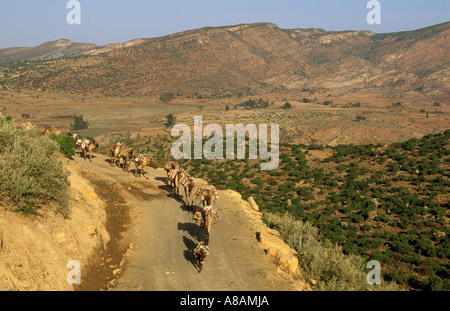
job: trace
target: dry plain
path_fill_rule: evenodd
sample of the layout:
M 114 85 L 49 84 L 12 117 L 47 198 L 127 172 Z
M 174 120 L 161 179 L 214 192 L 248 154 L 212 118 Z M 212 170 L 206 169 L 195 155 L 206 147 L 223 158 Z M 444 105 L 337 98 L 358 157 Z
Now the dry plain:
M 170 129 L 166 128 L 167 114 L 173 114 L 176 118 L 176 122 L 193 126 L 193 116 L 203 116 L 203 126 L 209 123 L 228 124 L 280 124 L 280 142 L 286 143 L 321 144 L 326 145 L 372 143 L 388 144 L 397 141 L 403 141 L 413 137 L 418 138 L 428 133 L 443 132 L 448 126 L 450 109 L 448 103 L 441 102 L 438 106 L 430 100 L 412 100 L 398 96 L 389 96 L 371 91 L 355 93 L 339 94 L 300 92 L 287 92 L 271 93 L 249 96 L 217 99 L 177 98 L 167 103 L 162 101 L 157 97 L 97 97 L 62 95 L 43 92 L 21 92 L 1 91 L 0 96 L 0 110 L 4 110 L 15 118 L 17 123 L 30 122 L 40 127 L 52 126 L 68 133 L 74 114 L 83 116 L 89 123 L 89 128 L 79 132 L 83 136 L 90 136 L 100 140 L 104 134 L 116 133 L 151 136 L 158 135 L 170 135 Z M 249 99 L 258 100 L 261 98 L 270 102 L 269 108 L 248 110 L 238 105 Z M 286 101 L 292 104 L 292 109 L 280 109 Z M 392 107 L 392 103 L 401 102 L 400 107 Z M 303 103 L 305 97 L 312 102 Z M 332 104 L 323 105 L 326 100 Z M 364 118 L 358 121 L 357 117 Z M 225 109 L 228 104 L 229 110 Z

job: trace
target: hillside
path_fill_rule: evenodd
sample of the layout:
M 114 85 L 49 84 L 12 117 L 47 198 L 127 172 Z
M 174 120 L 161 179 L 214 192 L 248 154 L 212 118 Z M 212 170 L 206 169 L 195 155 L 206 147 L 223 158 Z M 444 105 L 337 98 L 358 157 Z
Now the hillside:
M 7 88 L 18 89 L 46 90 L 66 94 L 106 96 L 154 96 L 167 92 L 186 97 L 212 96 L 219 97 L 253 94 L 263 91 L 318 89 L 346 91 L 381 88 L 387 92 L 400 92 L 417 97 L 448 101 L 450 88 L 448 80 L 450 56 L 448 52 L 450 45 L 448 38 L 450 31 L 450 22 L 414 31 L 378 35 L 368 31 L 352 31 L 330 32 L 319 29 L 280 29 L 277 25 L 266 23 L 232 26 L 197 29 L 157 38 L 134 40 L 127 44 L 98 47 L 72 57 L 44 62 L 13 63 L 0 66 L 0 84 Z
M 382 264 L 384 281 L 393 281 L 414 290 L 449 290 L 449 211 L 449 149 L 450 129 L 442 133 L 425 135 L 420 139 L 413 139 L 388 145 L 363 145 L 351 144 L 332 147 L 283 144 L 280 151 L 280 166 L 275 171 L 261 171 L 257 160 L 181 160 L 181 164 L 190 175 L 206 180 L 220 189 L 232 189 L 242 194 L 243 199 L 253 197 L 262 212 L 280 215 L 289 215 L 301 221 L 310 223 L 319 229 L 320 234 L 336 246 L 340 246 L 345 254 L 364 256 L 367 260 L 376 259 Z M 152 152 L 156 160 L 155 166 L 165 162 L 171 141 L 163 138 L 147 140 L 141 136 L 141 140 L 124 141 L 142 152 Z
M 47 60 L 71 56 L 87 51 L 96 47 L 96 44 L 76 43 L 66 39 L 61 39 L 54 41 L 45 43 L 35 47 L 20 47 L 0 49 L 0 63 L 8 63 L 20 61 L 36 61 Z

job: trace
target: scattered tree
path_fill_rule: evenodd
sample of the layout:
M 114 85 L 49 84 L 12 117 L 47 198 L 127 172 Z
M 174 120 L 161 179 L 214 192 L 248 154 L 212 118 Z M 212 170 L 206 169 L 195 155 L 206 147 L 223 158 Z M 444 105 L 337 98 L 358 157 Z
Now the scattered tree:
M 292 107 L 292 105 L 288 102 L 287 102 L 280 108 L 285 109 L 291 109 Z
M 170 93 L 165 93 L 161 94 L 159 99 L 162 101 L 166 102 L 167 103 L 171 101 L 175 96 L 175 95 L 176 94 L 168 92 Z
M 168 127 L 172 127 L 175 124 L 176 118 L 173 114 L 170 114 L 166 116 L 167 120 L 166 126 Z
M 74 115 L 74 124 L 71 123 L 70 126 L 71 130 L 80 130 L 87 129 L 89 125 L 89 122 L 84 120 L 84 119 L 83 115 L 77 116 L 78 115 Z

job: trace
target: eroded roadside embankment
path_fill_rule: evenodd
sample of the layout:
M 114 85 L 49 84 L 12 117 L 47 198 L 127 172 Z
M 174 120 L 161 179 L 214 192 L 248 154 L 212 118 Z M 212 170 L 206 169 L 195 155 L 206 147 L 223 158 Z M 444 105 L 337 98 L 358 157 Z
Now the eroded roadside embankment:
M 108 216 L 105 202 L 97 196 L 95 186 L 82 176 L 83 172 L 80 165 L 73 161 L 68 161 L 66 167 L 71 173 L 69 177 L 70 187 L 69 201 L 71 212 L 68 219 L 57 213 L 49 206 L 38 209 L 38 215 L 25 216 L 15 212 L 13 206 L 2 206 L 0 213 L 0 290 L 9 290 L 28 291 L 32 290 L 51 291 L 55 290 L 70 291 L 74 289 L 72 285 L 67 282 L 67 276 L 71 269 L 66 267 L 69 261 L 75 260 L 80 263 L 82 273 L 92 255 L 104 248 L 111 238 L 106 228 Z

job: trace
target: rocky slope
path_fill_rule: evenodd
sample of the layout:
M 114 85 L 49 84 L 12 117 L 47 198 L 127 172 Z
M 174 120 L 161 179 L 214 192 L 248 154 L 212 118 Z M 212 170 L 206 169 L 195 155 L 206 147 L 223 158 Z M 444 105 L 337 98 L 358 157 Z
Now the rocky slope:
M 0 82 L 5 88 L 49 90 L 63 93 L 117 96 L 156 95 L 167 92 L 185 96 L 211 95 L 219 97 L 282 89 L 300 90 L 306 88 L 352 91 L 370 88 L 382 88 L 389 92 L 396 91 L 417 93 L 438 100 L 449 100 L 450 86 L 448 79 L 450 56 L 447 52 L 449 48 L 450 22 L 414 31 L 384 34 L 377 34 L 367 31 L 352 31 L 330 32 L 319 29 L 281 29 L 276 25 L 268 23 L 233 26 L 197 29 L 158 38 L 134 40 L 122 45 L 112 45 L 90 50 L 74 57 L 44 63 L 12 64 L 0 67 Z

